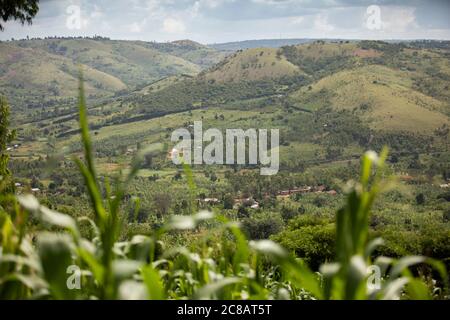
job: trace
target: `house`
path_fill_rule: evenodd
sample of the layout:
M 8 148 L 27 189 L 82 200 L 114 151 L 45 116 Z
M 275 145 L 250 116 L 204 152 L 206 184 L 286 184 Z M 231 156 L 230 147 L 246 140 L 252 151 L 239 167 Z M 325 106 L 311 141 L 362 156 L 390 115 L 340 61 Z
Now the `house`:
M 315 187 L 314 190 L 315 193 L 322 193 L 326 191 L 326 186 L 320 185 L 322 186 Z
M 257 208 L 259 208 L 259 203 L 254 200 L 254 199 L 250 197 L 251 198 L 245 198 L 239 199 L 241 198 L 234 199 L 235 204 L 234 207 L 236 209 L 240 207 L 241 205 L 243 206 L 252 208 L 253 206 L 257 205 Z
M 260 207 L 259 203 L 255 201 L 256 202 L 252 205 L 251 206 L 250 208 L 256 210 L 260 208 Z
M 41 191 L 39 188 L 33 188 L 30 190 L 34 193 L 37 193 Z
M 414 177 L 406 174 L 407 175 L 403 175 L 399 177 L 400 180 L 406 182 L 410 182 L 414 180 Z
M 168 152 L 167 158 L 170 160 L 175 159 L 179 157 L 179 158 L 183 158 L 184 153 L 184 149 L 179 150 L 175 148 L 174 148 Z
M 216 205 L 220 203 L 220 200 L 216 198 L 206 198 L 202 200 L 201 201 L 207 204 L 214 205 Z
M 289 197 L 290 195 L 306 193 L 311 192 L 312 188 L 313 187 L 307 186 L 309 187 L 300 188 L 296 188 L 288 190 L 279 191 L 276 195 L 280 197 L 283 198 Z

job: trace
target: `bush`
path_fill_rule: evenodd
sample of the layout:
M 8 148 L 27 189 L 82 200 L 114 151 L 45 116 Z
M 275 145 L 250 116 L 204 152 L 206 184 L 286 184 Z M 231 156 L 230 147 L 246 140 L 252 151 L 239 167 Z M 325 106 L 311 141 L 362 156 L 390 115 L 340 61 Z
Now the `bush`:
M 249 217 L 249 211 L 247 207 L 243 205 L 241 205 L 238 209 L 237 215 L 240 219 Z
M 335 225 L 331 223 L 325 224 L 313 219 L 313 224 L 303 226 L 297 229 L 291 229 L 281 233 L 271 238 L 286 248 L 294 253 L 305 261 L 313 270 L 317 270 L 322 263 L 329 261 L 334 257 L 335 241 Z M 306 222 L 306 220 L 302 220 L 301 223 Z
M 281 215 L 284 221 L 286 222 L 296 217 L 299 213 L 299 211 L 292 207 L 284 205 L 281 209 Z
M 223 199 L 223 203 L 224 209 L 233 209 L 234 203 L 234 199 L 232 195 L 230 194 L 226 194 Z
M 283 223 L 282 219 L 278 216 L 270 214 L 263 214 L 250 217 L 242 221 L 242 225 L 243 231 L 247 234 L 248 238 L 254 240 L 267 239 L 271 236 L 280 232 L 283 227 Z
M 448 208 L 445 212 L 444 210 L 443 217 L 443 221 L 447 223 L 448 222 L 450 221 L 450 208 Z
M 320 208 L 326 205 L 327 201 L 327 199 L 323 196 L 318 196 L 313 200 L 313 204 L 318 207 Z
M 424 205 L 425 203 L 425 197 L 423 193 L 421 193 L 416 196 L 416 201 L 417 205 Z

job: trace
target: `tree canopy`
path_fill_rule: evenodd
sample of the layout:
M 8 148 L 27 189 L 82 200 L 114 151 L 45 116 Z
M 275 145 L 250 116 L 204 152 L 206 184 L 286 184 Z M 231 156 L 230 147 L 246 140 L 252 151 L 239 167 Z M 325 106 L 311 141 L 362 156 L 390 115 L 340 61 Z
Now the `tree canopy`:
M 19 20 L 23 24 L 26 22 L 31 25 L 32 19 L 37 13 L 39 9 L 38 2 L 39 4 L 39 0 L 0 0 L 0 30 L 3 31 L 5 26 L 1 23 L 11 20 Z

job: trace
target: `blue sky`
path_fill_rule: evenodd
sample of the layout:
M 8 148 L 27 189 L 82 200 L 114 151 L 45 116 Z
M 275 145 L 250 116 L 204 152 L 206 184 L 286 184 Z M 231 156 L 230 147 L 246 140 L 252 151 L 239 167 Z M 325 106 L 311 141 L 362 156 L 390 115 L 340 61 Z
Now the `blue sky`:
M 54 36 L 91 36 L 96 34 L 116 39 L 135 39 L 151 41 L 170 41 L 182 39 L 189 39 L 204 43 L 213 43 L 255 39 L 282 38 L 336 38 L 359 39 L 443 39 L 450 40 L 450 0 L 413 0 L 409 1 L 391 0 L 358 1 L 354 0 L 131 0 L 127 1 L 111 0 L 41 0 L 39 12 L 32 26 L 22 26 L 16 22 L 6 23 L 4 32 L 0 32 L 0 39 Z

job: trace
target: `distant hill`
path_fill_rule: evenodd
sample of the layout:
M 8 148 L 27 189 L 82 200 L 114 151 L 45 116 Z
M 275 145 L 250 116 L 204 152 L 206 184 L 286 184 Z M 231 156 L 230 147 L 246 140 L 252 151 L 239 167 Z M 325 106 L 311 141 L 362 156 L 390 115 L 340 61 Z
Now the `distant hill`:
M 237 42 L 233 42 L 213 44 L 209 44 L 209 47 L 213 48 L 219 51 L 234 51 L 250 49 L 257 48 L 278 48 L 284 46 L 296 45 L 301 44 L 313 42 L 316 40 L 312 39 L 265 39 L 263 40 L 249 40 Z
M 50 53 L 39 48 L 21 47 L 7 43 L 0 43 L 0 93 L 7 97 L 16 111 L 32 112 L 37 108 L 41 109 L 54 105 L 53 101 L 74 97 L 78 89 L 78 83 L 79 65 L 74 61 L 64 56 Z M 98 97 L 110 95 L 127 88 L 126 84 L 120 79 L 112 75 L 86 65 L 82 65 L 83 75 L 86 82 L 86 94 L 91 97 Z
M 444 125 L 450 125 L 449 118 L 441 112 L 446 108 L 446 103 L 417 91 L 412 88 L 411 74 L 407 72 L 376 65 L 372 65 L 342 71 L 326 77 L 307 87 L 302 88 L 292 95 L 292 99 L 300 106 L 307 107 L 311 106 L 315 109 L 322 107 L 331 107 L 337 110 L 346 110 L 351 111 L 363 119 L 375 129 L 386 131 L 405 131 L 431 133 L 436 129 Z M 320 99 L 314 98 L 321 95 Z
M 110 40 L 78 39 L 51 39 L 44 40 L 17 42 L 17 46 L 43 50 L 49 53 L 59 55 L 71 59 L 72 61 L 86 65 L 114 76 L 118 78 L 131 87 L 154 81 L 163 77 L 184 73 L 187 74 L 194 74 L 199 72 L 201 68 L 197 65 L 181 58 L 158 50 L 147 45 L 143 42 L 122 41 Z
M 167 43 L 145 42 L 137 42 L 137 44 L 150 48 L 157 50 L 160 52 L 172 55 L 193 63 L 203 68 L 208 68 L 221 61 L 226 55 L 226 54 L 215 49 L 199 43 L 189 40 L 181 40 Z
M 224 60 L 213 68 L 200 75 L 207 80 L 213 80 L 219 82 L 227 82 L 252 81 L 266 79 L 274 79 L 286 76 L 295 76 L 302 73 L 300 68 L 290 62 L 274 48 L 260 48 L 256 49 L 250 49 L 238 52 L 229 56 Z
M 64 104 L 63 100 L 75 98 L 77 94 L 79 66 L 84 70 L 84 77 L 86 81 L 86 91 L 90 100 L 100 98 L 108 97 L 141 88 L 161 79 L 169 77 L 183 75 L 192 76 L 222 60 L 225 55 L 212 48 L 187 40 L 170 43 L 160 43 L 137 41 L 127 41 L 111 40 L 104 38 L 48 38 L 0 42 L 0 94 L 7 96 L 14 109 L 25 111 L 21 116 L 32 113 L 38 109 L 40 113 L 45 112 L 50 108 L 59 104 Z

